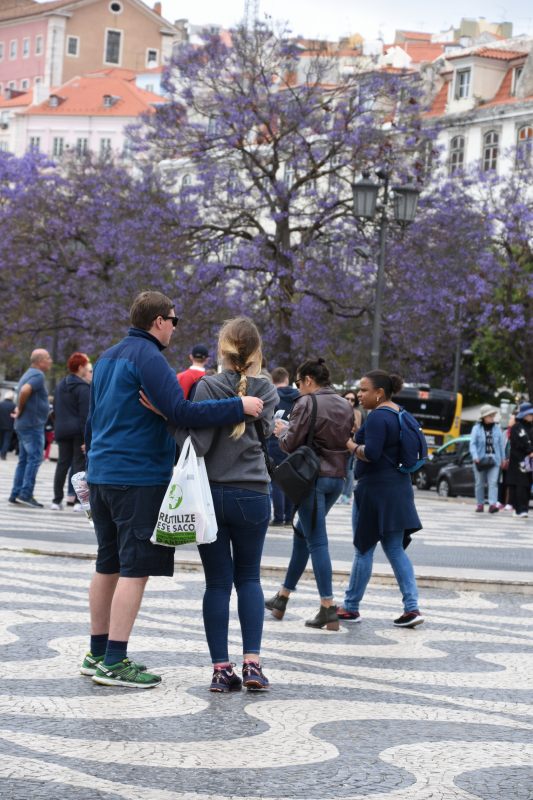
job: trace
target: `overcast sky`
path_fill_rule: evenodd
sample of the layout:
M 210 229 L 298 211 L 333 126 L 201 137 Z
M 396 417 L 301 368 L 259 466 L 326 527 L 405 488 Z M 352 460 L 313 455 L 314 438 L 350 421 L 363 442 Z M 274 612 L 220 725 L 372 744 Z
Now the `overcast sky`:
M 359 32 L 366 38 L 377 38 L 381 35 L 388 42 L 393 40 L 395 28 L 436 32 L 458 25 L 462 17 L 483 17 L 493 22 L 512 21 L 514 34 L 525 33 L 533 35 L 533 3 L 529 0 L 448 0 L 444 2 L 425 0 L 377 0 L 373 2 L 358 0 L 259 0 L 259 20 L 268 15 L 274 20 L 287 21 L 293 33 L 309 36 L 337 38 L 350 33 Z M 242 18 L 245 0 L 162 0 L 164 16 L 171 21 L 184 17 L 194 24 L 219 23 L 229 28 Z

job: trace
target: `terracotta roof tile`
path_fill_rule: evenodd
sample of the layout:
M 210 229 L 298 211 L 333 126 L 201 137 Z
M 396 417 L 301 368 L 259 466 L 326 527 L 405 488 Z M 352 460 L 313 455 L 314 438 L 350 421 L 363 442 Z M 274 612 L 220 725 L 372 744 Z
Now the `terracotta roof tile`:
M 429 111 L 423 116 L 440 116 L 444 115 L 447 103 L 449 83 L 445 82 L 435 97 Z
M 432 34 L 427 32 L 421 32 L 400 30 L 396 32 L 401 35 L 405 38 L 418 40 L 422 42 L 431 42 Z
M 478 50 L 470 50 L 468 53 L 448 55 L 448 60 L 467 57 L 468 56 L 495 59 L 505 61 L 511 61 L 528 55 L 527 51 L 514 51 L 495 48 L 484 47 Z
M 36 15 L 40 15 L 53 10 L 73 4 L 73 0 L 53 0 L 50 2 L 40 3 L 28 3 L 27 5 L 17 6 L 15 5 L 7 9 L 0 10 L 0 21 L 15 19 Z
M 33 99 L 33 90 L 30 90 L 28 93 L 21 94 L 16 97 L 10 99 L 0 98 L 0 109 L 15 108 L 26 106 L 30 105 Z
M 437 43 L 408 42 L 398 45 L 398 46 L 411 56 L 413 62 L 418 63 L 432 61 L 445 53 L 445 45 Z
M 144 112 L 150 112 L 154 110 L 154 106 L 167 102 L 163 97 L 139 88 L 132 81 L 109 77 L 85 76 L 72 79 L 67 83 L 51 92 L 63 99 L 57 107 L 51 107 L 48 100 L 27 109 L 24 115 L 87 116 L 120 116 L 135 117 Z M 109 107 L 104 107 L 104 98 L 105 94 L 118 99 Z

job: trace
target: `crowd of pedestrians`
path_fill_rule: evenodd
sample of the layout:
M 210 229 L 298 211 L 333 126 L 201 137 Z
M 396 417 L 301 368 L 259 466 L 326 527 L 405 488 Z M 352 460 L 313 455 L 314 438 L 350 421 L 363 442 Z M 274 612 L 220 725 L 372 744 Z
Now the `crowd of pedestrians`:
M 414 570 L 406 551 L 412 535 L 422 527 L 415 507 L 411 475 L 399 470 L 402 441 L 398 407 L 391 398 L 401 390 L 402 378 L 378 369 L 364 374 L 357 389 L 340 394 L 332 387 L 330 371 L 323 359 L 307 359 L 298 366 L 293 387 L 285 367 L 265 370 L 260 332 L 250 319 L 240 316 L 225 323 L 219 332 L 217 358 L 220 371 L 209 369 L 209 349 L 200 343 L 191 348 L 189 368 L 175 374 L 163 354 L 179 324 L 172 301 L 158 291 L 138 294 L 130 310 L 131 326 L 123 340 L 99 356 L 94 372 L 88 355 L 76 351 L 67 360 L 67 374 L 56 386 L 51 417 L 46 375 L 53 364 L 48 351 L 36 348 L 13 396 L 8 393 L 0 403 L 0 458 L 4 461 L 16 434 L 19 454 L 9 503 L 42 509 L 34 494 L 37 472 L 45 454 L 45 427 L 52 419 L 58 451 L 51 510 L 62 511 L 68 478 L 67 502 L 75 502 L 69 476 L 86 470 L 97 549 L 95 571 L 89 591 L 90 641 L 80 672 L 102 685 L 150 688 L 158 685 L 162 678 L 128 654 L 129 641 L 149 576 L 173 576 L 175 549 L 154 544 L 151 540 L 180 446 L 190 435 L 197 455 L 205 459 L 218 530 L 215 543 L 198 545 L 205 576 L 203 619 L 213 670 L 209 690 L 222 693 L 240 690 L 263 691 L 270 689 L 260 657 L 265 609 L 281 621 L 310 558 L 319 599 L 318 612 L 304 624 L 312 628 L 338 630 L 340 620 L 361 622 L 360 606 L 372 573 L 374 548 L 380 543 L 391 565 L 402 596 L 403 610 L 393 625 L 414 628 L 423 622 Z M 514 506 L 516 516 L 527 516 L 533 461 L 533 405 L 522 402 L 505 436 L 496 421 L 497 408 L 484 405 L 470 441 L 476 484 L 476 511 L 483 511 L 487 489 L 490 514 L 499 511 L 498 478 L 504 472 L 506 500 Z M 354 557 L 349 583 L 340 606 L 334 600 L 327 528 L 327 515 L 335 503 L 352 503 Z M 292 550 L 284 579 L 274 597 L 264 600 L 259 568 L 268 525 L 293 527 Z M 273 471 L 306 443 L 316 452 L 318 475 L 297 507 L 271 478 Z M 229 650 L 229 602 L 235 586 L 242 639 L 242 672 L 237 674 Z

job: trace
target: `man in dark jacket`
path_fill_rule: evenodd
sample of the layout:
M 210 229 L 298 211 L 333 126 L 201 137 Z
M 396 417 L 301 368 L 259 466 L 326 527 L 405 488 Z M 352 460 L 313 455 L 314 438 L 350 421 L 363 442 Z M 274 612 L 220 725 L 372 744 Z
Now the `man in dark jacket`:
M 276 415 L 277 417 L 287 421 L 295 401 L 300 395 L 297 389 L 289 386 L 289 373 L 284 367 L 277 367 L 272 370 L 272 380 L 279 396 L 279 402 L 276 408 L 276 412 L 284 412 Z M 273 519 L 271 526 L 281 526 L 291 523 L 293 511 L 292 503 L 277 484 L 272 481 L 271 485 L 273 509 Z M 278 439 L 274 434 L 268 439 L 268 451 L 273 462 L 277 467 L 288 455 L 280 449 Z
M 54 431 L 59 453 L 54 478 L 54 497 L 51 506 L 51 510 L 62 510 L 65 480 L 70 467 L 73 475 L 85 469 L 85 455 L 84 432 L 89 410 L 90 386 L 85 377 L 89 360 L 86 354 L 75 352 L 68 359 L 67 366 L 69 373 L 56 387 L 54 399 Z
M 103 353 L 95 365 L 86 435 L 91 510 L 98 544 L 95 574 L 90 587 L 91 645 L 81 667 L 81 674 L 93 676 L 94 683 L 148 689 L 161 682 L 160 676 L 147 672 L 144 666 L 127 659 L 128 640 L 140 607 L 146 583 L 150 575 L 174 575 L 174 549 L 152 544 L 150 538 L 158 518 L 159 510 L 172 475 L 176 443 L 168 432 L 166 421 L 172 426 L 193 428 L 232 425 L 243 421 L 246 414 L 256 418 L 264 407 L 261 399 L 249 396 L 192 403 L 186 400 L 174 373 L 162 353 L 169 344 L 178 321 L 172 300 L 159 292 L 147 291 L 137 296 L 130 310 L 131 327 L 123 340 Z M 161 415 L 149 411 L 140 401 L 141 390 Z
M 5 460 L 10 447 L 13 435 L 14 423 L 14 419 L 12 415 L 16 407 L 13 398 L 13 392 L 8 392 L 0 403 L 0 459 Z

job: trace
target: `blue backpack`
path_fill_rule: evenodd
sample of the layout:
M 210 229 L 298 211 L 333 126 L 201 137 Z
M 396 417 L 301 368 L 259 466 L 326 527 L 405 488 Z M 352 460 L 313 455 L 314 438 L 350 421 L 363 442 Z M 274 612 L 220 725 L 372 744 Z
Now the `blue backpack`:
M 400 462 L 397 466 L 398 470 L 403 473 L 411 473 L 415 472 L 422 467 L 427 459 L 428 454 L 427 443 L 420 425 L 414 416 L 400 407 L 399 412 L 384 405 L 382 408 L 390 411 L 398 416 L 400 428 Z

